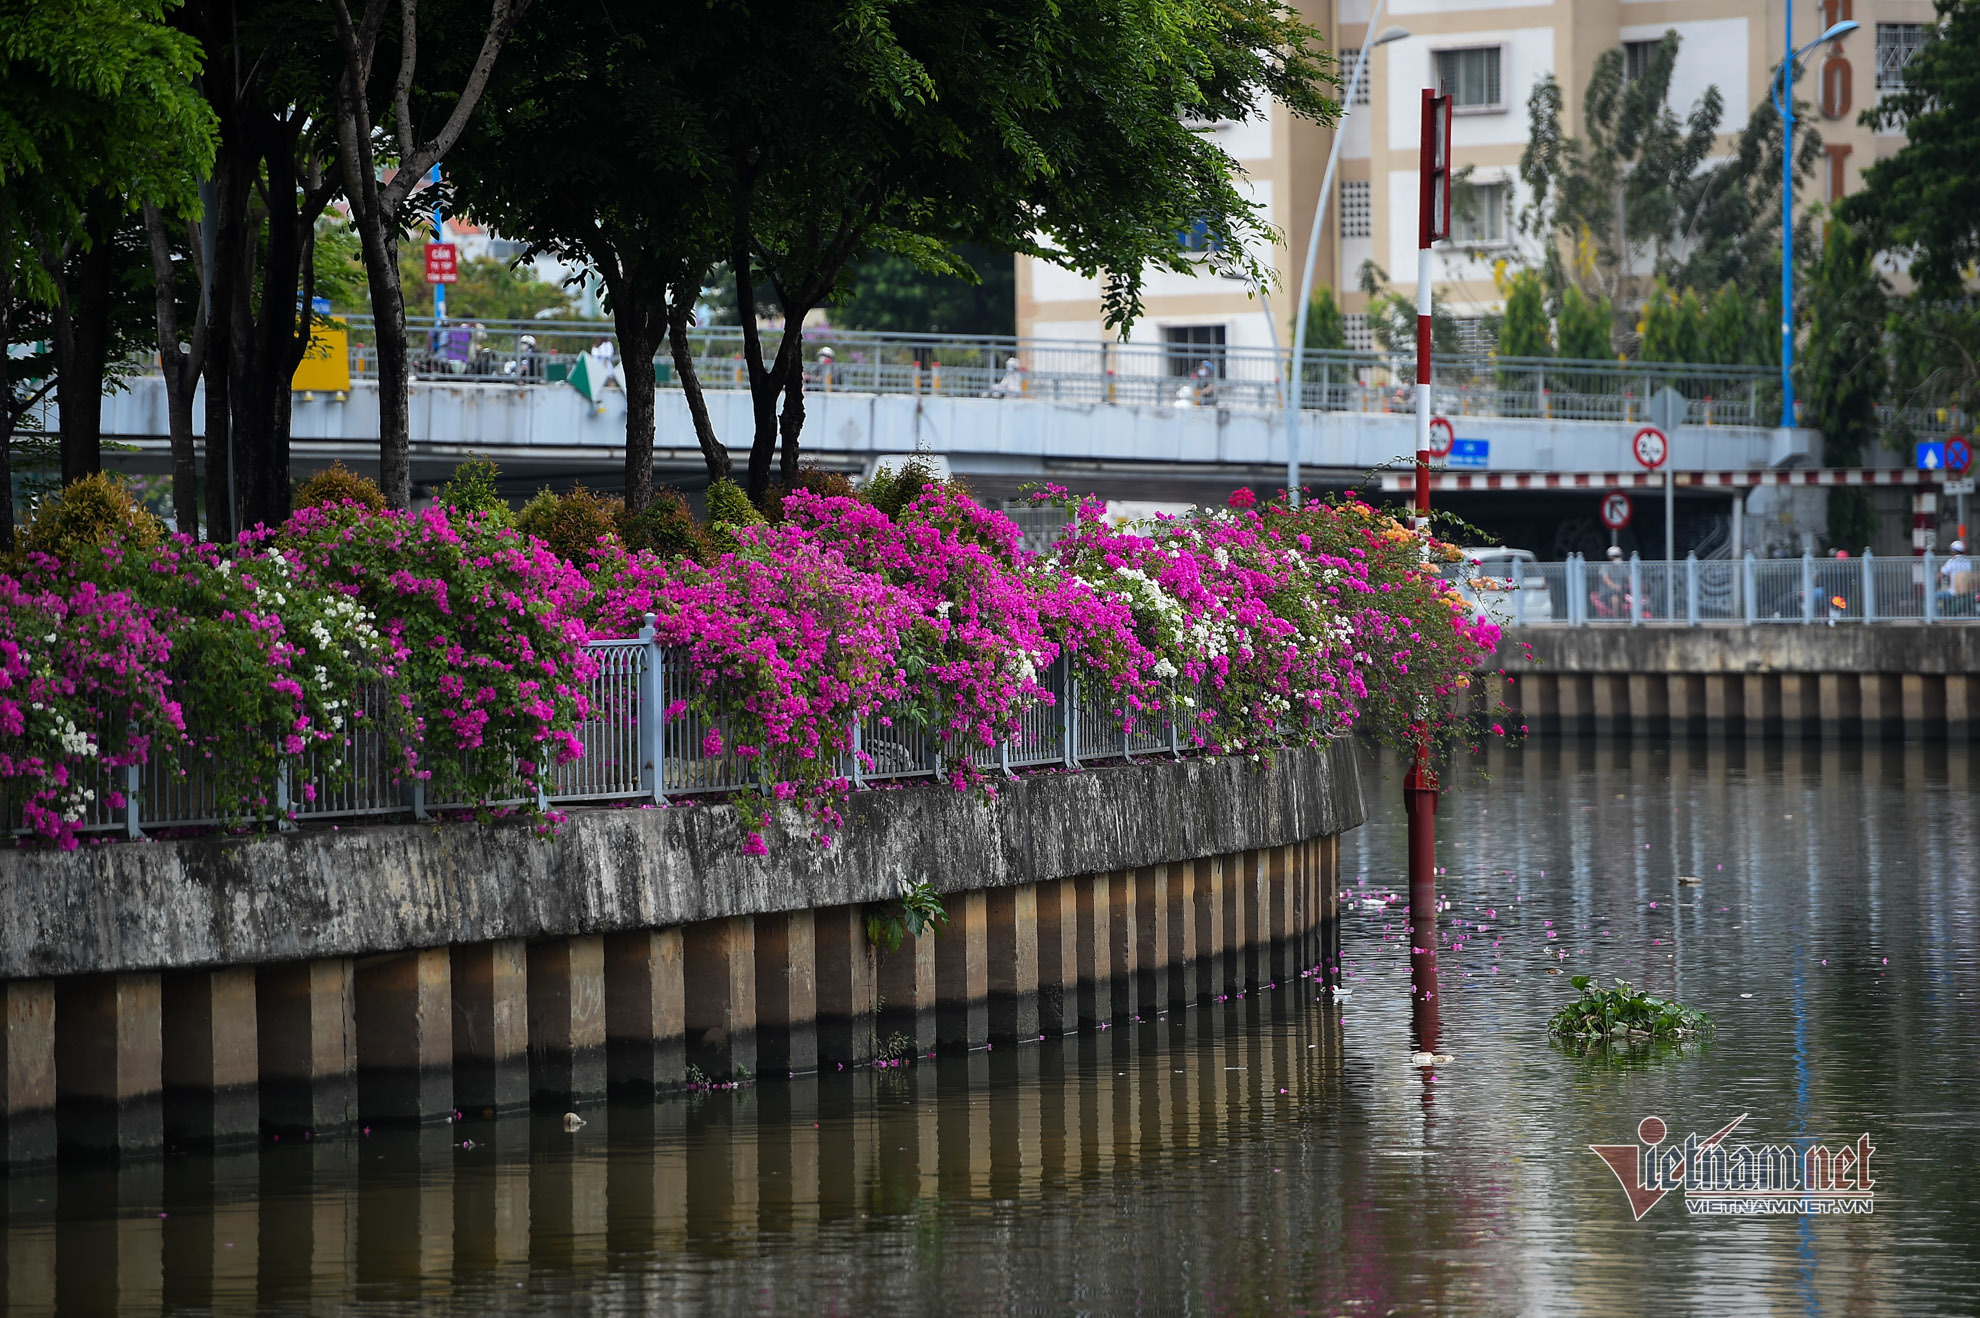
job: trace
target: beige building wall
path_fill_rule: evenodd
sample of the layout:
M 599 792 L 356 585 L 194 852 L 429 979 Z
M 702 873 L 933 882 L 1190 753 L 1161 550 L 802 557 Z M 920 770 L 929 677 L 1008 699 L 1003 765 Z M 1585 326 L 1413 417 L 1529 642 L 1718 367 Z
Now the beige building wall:
M 1372 51 L 1366 102 L 1348 107 L 1343 151 L 1318 253 L 1316 285 L 1329 285 L 1350 314 L 1365 308 L 1357 273 L 1368 258 L 1385 268 L 1397 289 L 1414 291 L 1420 93 L 1434 79 L 1439 51 L 1496 48 L 1500 96 L 1494 105 L 1462 109 L 1454 117 L 1455 162 L 1472 167 L 1472 182 L 1504 187 L 1509 209 L 1500 243 L 1441 244 L 1433 262 L 1439 288 L 1459 316 L 1480 316 L 1500 308 L 1492 271 L 1497 258 L 1520 255 L 1512 218 L 1524 201 L 1517 166 L 1527 140 L 1527 98 L 1535 83 L 1551 71 L 1563 87 L 1565 131 L 1580 134 L 1582 92 L 1601 52 L 1632 42 L 1653 42 L 1674 27 L 1683 38 L 1668 103 L 1682 119 L 1711 85 L 1725 101 L 1720 150 L 1730 152 L 1751 111 L 1767 99 L 1770 74 L 1784 51 L 1787 4 L 1775 0 L 1390 0 L 1378 28 L 1404 27 L 1411 36 Z M 1298 121 L 1275 104 L 1256 121 L 1214 128 L 1284 239 L 1268 256 L 1277 281 L 1263 300 L 1233 280 L 1157 274 L 1150 279 L 1145 316 L 1131 331 L 1132 343 L 1161 343 L 1165 327 L 1222 326 L 1229 346 L 1267 347 L 1273 340 L 1264 305 L 1269 300 L 1281 345 L 1289 349 L 1303 252 L 1334 131 Z M 1797 204 L 1831 201 L 1860 186 L 1864 169 L 1902 146 L 1902 130 L 1873 130 L 1857 124 L 1857 114 L 1878 100 L 1880 25 L 1927 25 L 1935 21 L 1932 0 L 1796 0 L 1793 16 L 1795 43 L 1804 45 L 1837 20 L 1854 19 L 1862 26 L 1841 41 L 1811 53 L 1796 91 L 1815 108 L 1798 126 L 1820 132 L 1827 156 L 1797 194 Z M 1017 321 L 1020 335 L 1085 340 L 1107 337 L 1095 283 L 1022 257 L 1017 270 Z M 1373 0 L 1304 0 L 1298 8 L 1341 56 L 1343 85 L 1351 70 L 1352 53 L 1368 35 Z M 1367 234 L 1344 230 L 1344 203 L 1366 190 Z M 1889 50 L 1901 32 L 1894 26 L 1883 35 Z

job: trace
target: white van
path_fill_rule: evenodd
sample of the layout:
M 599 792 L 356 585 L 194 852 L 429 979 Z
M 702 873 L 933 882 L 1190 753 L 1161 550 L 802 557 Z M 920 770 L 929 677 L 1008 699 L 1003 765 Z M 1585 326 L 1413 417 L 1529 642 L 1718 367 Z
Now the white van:
M 1488 617 L 1502 626 L 1514 625 L 1522 616 L 1526 624 L 1553 620 L 1553 599 L 1547 575 L 1538 567 L 1535 553 L 1529 550 L 1500 547 L 1465 547 L 1463 563 L 1453 564 L 1447 574 L 1473 609 L 1474 616 Z M 1515 602 L 1515 562 L 1519 563 L 1517 588 L 1523 601 L 1523 610 Z

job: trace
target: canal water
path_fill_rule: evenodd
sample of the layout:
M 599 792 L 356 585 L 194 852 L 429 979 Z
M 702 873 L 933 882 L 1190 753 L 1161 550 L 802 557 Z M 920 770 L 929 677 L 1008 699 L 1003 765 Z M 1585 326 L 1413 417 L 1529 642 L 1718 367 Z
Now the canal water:
M 1383 1314 L 1980 1313 L 1980 1065 L 1975 1026 L 1980 817 L 1970 790 L 1980 759 L 1963 749 L 1913 745 L 1568 743 L 1497 752 L 1444 803 L 1436 1040 L 1448 1063 L 1411 1064 L 1427 1004 L 1414 994 L 1399 905 L 1402 815 L 1393 781 L 1381 786 L 1377 818 L 1344 842 L 1346 996 L 1325 1000 L 1310 980 L 1095 1035 L 884 1071 L 860 1070 L 599 1111 L 575 1134 L 554 1119 L 480 1123 L 10 1180 L 6 1186 L 4 1292 L 7 1314 L 211 1313 Z M 1837 1149 L 1868 1136 L 1871 1214 L 1706 1219 L 1672 1194 L 1634 1221 L 1622 1185 L 1590 1145 L 1630 1145 L 1651 1115 L 1677 1140 L 1746 1118 L 1730 1141 Z M 1550 1045 L 1543 1024 L 1581 973 L 1624 978 L 1712 1013 L 1716 1034 L 1678 1049 L 1581 1055 Z

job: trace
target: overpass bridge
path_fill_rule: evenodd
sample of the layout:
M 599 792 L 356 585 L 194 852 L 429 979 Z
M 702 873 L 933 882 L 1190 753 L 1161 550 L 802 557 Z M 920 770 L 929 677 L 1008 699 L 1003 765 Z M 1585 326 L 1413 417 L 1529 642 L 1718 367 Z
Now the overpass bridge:
M 888 454 L 937 454 L 988 498 L 1007 497 L 1041 479 L 1121 500 L 1217 502 L 1235 485 L 1279 489 L 1288 455 L 1284 360 L 1279 354 L 1219 346 L 805 332 L 807 458 L 825 467 L 860 473 Z M 1588 478 L 1633 469 L 1629 440 L 1645 420 L 1648 396 L 1668 385 L 1687 396 L 1687 422 L 1673 439 L 1672 466 L 1681 471 L 1752 471 L 1810 466 L 1820 446 L 1817 432 L 1763 425 L 1765 373 L 1758 369 L 1462 357 L 1438 364 L 1436 403 L 1455 431 L 1452 472 Z M 470 453 L 494 457 L 518 494 L 546 483 L 616 488 L 623 461 L 625 394 L 613 384 L 582 393 L 569 378 L 609 379 L 609 325 L 533 322 L 493 326 L 411 324 L 417 371 L 410 398 L 415 480 L 432 484 Z M 1413 452 L 1413 361 L 1379 353 L 1315 352 L 1307 357 L 1300 467 L 1309 486 L 1345 489 Z M 373 338 L 365 321 L 352 319 L 297 376 L 291 435 L 298 472 L 340 460 L 360 470 L 374 463 L 379 417 Z M 1451 497 L 1448 506 L 1552 557 L 1570 546 L 1538 543 L 1566 518 L 1592 524 L 1594 505 L 1580 482 L 1497 481 Z M 738 329 L 697 331 L 693 351 L 716 433 L 739 452 L 753 431 Z M 116 461 L 138 470 L 164 471 L 168 441 L 163 380 L 141 373 L 104 401 L 104 434 L 134 447 Z M 662 357 L 655 454 L 657 480 L 693 490 L 704 480 L 684 395 Z M 1680 519 L 1725 520 L 1725 492 L 1686 488 L 1679 494 Z

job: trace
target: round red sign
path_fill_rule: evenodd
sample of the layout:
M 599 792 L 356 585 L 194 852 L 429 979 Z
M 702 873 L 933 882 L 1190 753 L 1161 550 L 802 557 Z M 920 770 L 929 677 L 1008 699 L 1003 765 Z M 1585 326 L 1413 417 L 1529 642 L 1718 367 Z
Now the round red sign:
M 1628 526 L 1632 517 L 1632 502 L 1626 493 L 1619 491 L 1610 491 L 1601 501 L 1600 514 L 1603 524 L 1611 530 L 1620 530 Z
M 1637 432 L 1632 442 L 1634 456 L 1641 466 L 1648 470 L 1655 470 L 1663 466 L 1669 456 L 1667 439 L 1663 432 L 1654 427 L 1646 426 Z
M 1447 419 L 1442 417 L 1433 417 L 1429 424 L 1430 429 L 1429 452 L 1435 457 L 1447 457 L 1452 450 L 1455 437 L 1453 424 Z

